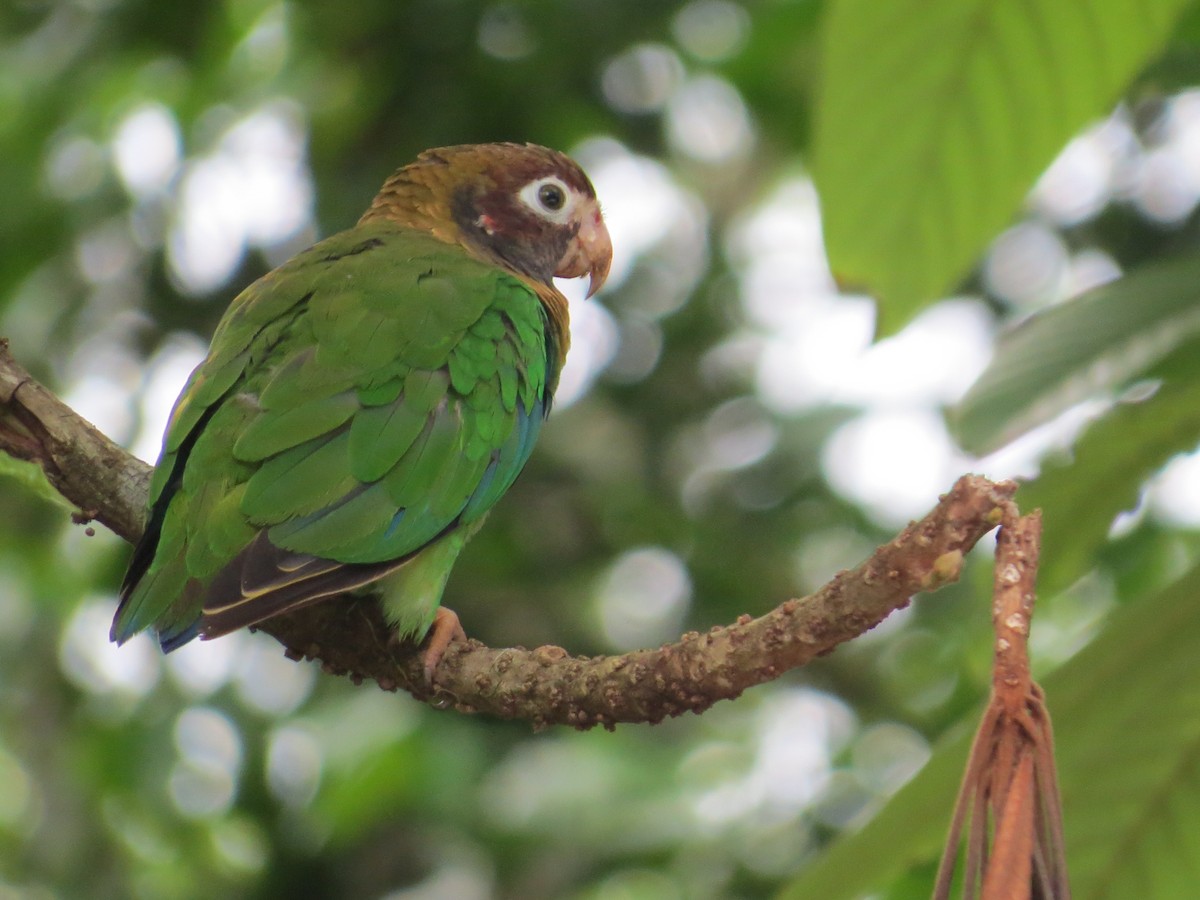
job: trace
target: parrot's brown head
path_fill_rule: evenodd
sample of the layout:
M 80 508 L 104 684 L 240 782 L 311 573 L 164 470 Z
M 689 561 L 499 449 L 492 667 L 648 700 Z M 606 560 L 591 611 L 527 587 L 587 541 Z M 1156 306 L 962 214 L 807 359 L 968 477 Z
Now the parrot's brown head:
M 606 279 L 613 253 L 594 188 L 580 166 L 562 153 L 532 144 L 497 143 L 446 147 L 428 150 L 388 179 L 361 222 L 388 220 L 429 231 L 446 242 L 460 244 L 475 256 L 504 267 L 534 283 L 554 291 L 552 278 L 590 276 L 588 297 L 595 293 Z

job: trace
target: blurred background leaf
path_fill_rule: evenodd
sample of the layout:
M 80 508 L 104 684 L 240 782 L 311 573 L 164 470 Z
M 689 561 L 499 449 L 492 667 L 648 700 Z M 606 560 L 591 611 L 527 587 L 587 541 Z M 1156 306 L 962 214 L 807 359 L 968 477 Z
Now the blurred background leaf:
M 1200 326 L 1200 257 L 1182 256 L 1139 268 L 1127 277 L 1096 288 L 1072 301 L 1046 309 L 1006 332 L 999 341 L 992 362 L 953 411 L 955 436 L 965 449 L 981 454 L 994 451 L 1084 400 L 1098 396 L 1115 396 L 1140 380 L 1151 378 L 1153 367 L 1195 335 Z M 1192 355 L 1184 352 L 1180 357 L 1185 361 Z
M 1065 839 L 1073 870 L 1072 895 L 1086 897 L 1187 896 L 1200 852 L 1193 826 L 1200 799 L 1194 759 L 1200 743 L 1200 707 L 1192 691 L 1177 697 L 1169 717 L 1146 698 L 1175 693 L 1175 685 L 1189 680 L 1200 629 L 1195 616 L 1196 597 L 1200 589 L 1200 570 L 1194 569 L 1167 589 L 1129 604 L 1114 615 L 1102 635 L 1043 682 L 1054 709 L 1055 741 L 1066 820 Z M 855 898 L 881 891 L 884 897 L 904 897 L 910 874 L 918 879 L 935 870 L 948 824 L 945 810 L 953 806 L 973 733 L 960 727 L 942 742 L 927 765 L 864 830 L 844 838 L 783 893 L 785 897 Z
M 0 8 L 0 329 L 24 363 L 115 439 L 153 459 L 169 407 L 226 305 L 247 283 L 318 237 L 353 223 L 387 174 L 427 146 L 478 140 L 536 140 L 573 152 L 594 176 L 618 250 L 608 289 L 573 306 L 573 348 L 554 414 L 529 468 L 464 555 L 446 594 L 471 634 L 494 645 L 557 643 L 587 654 L 656 644 L 811 591 L 930 506 L 963 470 L 1035 476 L 1020 501 L 1046 507 L 1046 570 L 1033 653 L 1047 680 L 1062 738 L 1071 862 L 1082 897 L 1137 879 L 1147 852 L 1200 810 L 1189 784 L 1195 668 L 1178 662 L 1190 639 L 1188 590 L 1166 587 L 1200 563 L 1193 266 L 1200 237 L 1200 13 L 1182 4 L 900 3 L 576 0 L 536 3 L 435 0 L 152 2 L 141 0 L 21 0 Z M 925 762 L 942 734 L 966 733 L 988 683 L 990 561 L 972 559 L 964 579 L 819 662 L 700 716 L 608 734 L 552 731 L 443 713 L 288 662 L 265 636 L 238 634 L 161 657 L 148 640 L 111 648 L 106 635 L 128 549 L 101 528 L 93 538 L 7 463 L 0 499 L 0 894 L 33 897 L 746 898 L 856 884 L 888 897 L 926 896 L 959 762 L 942 751 L 898 803 L 861 831 Z M 840 272 L 878 291 L 884 340 L 877 343 L 874 301 L 838 293 L 823 250 L 822 228 Z M 1188 840 L 1140 896 L 1170 898 L 1193 853 Z M 1094 666 L 1097 685 L 1137 700 L 1137 719 L 1116 719 L 1100 694 L 1052 686 L 1087 685 Z M 1081 748 L 1112 744 L 1130 775 L 1104 783 Z M 847 830 L 869 843 L 827 849 Z M 1124 789 L 1127 803 L 1089 831 Z

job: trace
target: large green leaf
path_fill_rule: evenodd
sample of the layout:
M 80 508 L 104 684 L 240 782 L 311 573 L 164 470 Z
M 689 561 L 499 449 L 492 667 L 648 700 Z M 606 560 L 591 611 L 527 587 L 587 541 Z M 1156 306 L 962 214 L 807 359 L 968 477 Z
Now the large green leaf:
M 961 445 L 970 452 L 986 454 L 1100 390 L 1119 388 L 1140 376 L 1200 330 L 1200 255 L 1170 259 L 1141 268 L 1121 279 L 1042 312 L 1014 328 L 1001 339 L 992 362 L 951 414 L 951 425 Z
M 1196 664 L 1196 647 L 1200 640 L 1200 568 L 1195 568 L 1170 588 L 1115 610 L 1098 638 L 1043 682 L 1055 725 L 1068 857 L 1074 898 L 1138 898 L 1145 900 L 1170 900 L 1193 895 L 1200 868 L 1200 668 Z M 969 743 L 966 727 L 941 745 L 928 765 L 866 828 L 836 844 L 785 891 L 786 898 L 853 898 L 883 887 L 914 867 L 928 864 L 939 853 Z
M 1131 78 L 1160 50 L 1187 0 L 891 0 L 833 0 L 824 26 L 822 83 L 817 110 L 815 175 L 822 199 L 826 243 L 833 269 L 843 283 L 861 286 L 880 299 L 879 332 L 892 333 L 961 279 L 990 239 L 1010 221 L 1033 182 L 1070 137 L 1090 121 L 1107 113 Z

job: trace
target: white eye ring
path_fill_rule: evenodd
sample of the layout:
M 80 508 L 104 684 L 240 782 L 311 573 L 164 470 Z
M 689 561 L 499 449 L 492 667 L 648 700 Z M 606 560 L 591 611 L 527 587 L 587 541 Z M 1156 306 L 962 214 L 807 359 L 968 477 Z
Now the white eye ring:
M 577 202 L 577 193 L 556 176 L 545 176 L 529 183 L 522 187 L 518 196 L 523 203 L 541 217 L 558 224 L 567 224 Z M 556 197 L 560 198 L 557 206 L 554 206 Z

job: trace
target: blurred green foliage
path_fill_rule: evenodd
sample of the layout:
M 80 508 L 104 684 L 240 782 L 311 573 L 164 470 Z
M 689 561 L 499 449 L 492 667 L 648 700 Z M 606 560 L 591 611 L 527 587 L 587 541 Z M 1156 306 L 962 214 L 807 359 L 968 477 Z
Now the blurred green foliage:
M 1155 152 L 1180 145 L 1200 68 L 1200 17 L 1164 0 L 1137 22 L 1121 3 L 1088 3 L 1109 67 L 1001 75 L 947 104 L 945 87 L 974 65 L 994 74 L 1091 21 L 1005 19 L 996 41 L 961 42 L 962 25 L 912 9 L 895 35 L 863 3 L 585 0 L 150 3 L 145 0 L 20 0 L 0 6 L 0 327 L 19 359 L 115 438 L 151 456 L 168 406 L 224 307 L 245 284 L 315 238 L 353 223 L 385 176 L 426 146 L 484 140 L 532 140 L 575 152 L 596 176 L 622 260 L 597 305 L 576 308 L 576 373 L 527 471 L 464 555 L 445 597 L 472 635 L 493 645 L 559 643 L 580 654 L 617 652 L 762 611 L 855 563 L 976 461 L 952 452 L 938 414 L 980 371 L 993 327 L 1062 303 L 1029 324 L 1048 349 L 1023 360 L 1006 339 L 981 385 L 1034 385 L 1065 407 L 1086 398 L 1100 419 L 1021 496 L 1046 505 L 1052 585 L 1040 608 L 1033 653 L 1047 672 L 1099 633 L 1112 683 L 1143 699 L 1135 721 L 1107 715 L 1080 654 L 1063 669 L 1064 764 L 1084 822 L 1102 817 L 1080 747 L 1121 734 L 1135 796 L 1106 833 L 1066 825 L 1081 885 L 1093 885 L 1118 846 L 1144 849 L 1168 839 L 1145 823 L 1200 806 L 1176 784 L 1195 745 L 1191 713 L 1171 696 L 1198 687 L 1179 653 L 1196 627 L 1187 587 L 1165 587 L 1196 563 L 1195 527 L 1145 507 L 1110 534 L 1111 522 L 1171 456 L 1196 448 L 1195 288 L 1178 262 L 1200 238 L 1196 207 L 1154 191 Z M 105 638 L 127 549 L 104 532 L 89 537 L 16 466 L 1 465 L 0 484 L 0 897 L 681 898 L 769 896 L 793 883 L 798 896 L 927 895 L 944 795 L 962 757 L 945 750 L 867 831 L 858 831 L 925 759 L 933 742 L 972 714 L 988 685 L 989 567 L 980 559 L 962 580 L 828 658 L 701 716 L 607 733 L 555 732 L 441 712 L 289 662 L 265 636 L 237 635 L 161 657 L 147 641 L 111 649 Z M 1032 176 L 1124 89 L 1105 194 L 1079 214 L 1056 213 L 1045 182 L 1018 213 Z M 817 146 L 822 205 L 839 224 L 833 250 L 905 296 L 884 314 L 890 331 L 926 310 L 878 356 L 863 348 L 870 324 L 862 298 L 836 297 L 820 251 L 809 163 Z M 951 416 L 969 449 L 989 435 L 1013 436 L 1050 415 L 1023 392 L 976 391 Z M 1177 277 L 1148 303 L 1144 278 L 1074 301 L 1085 264 L 1100 257 L 1115 272 L 1153 266 Z M 944 254 L 907 231 L 921 218 L 970 222 Z M 1005 238 L 1033 233 L 1054 251 L 1050 275 L 1041 256 L 1001 266 Z M 926 428 L 907 444 L 874 438 L 867 425 L 893 415 Z M 1172 625 L 1124 645 L 1140 607 Z M 915 139 L 953 155 L 955 166 L 923 165 Z M 933 360 L 946 387 L 910 387 Z M 1125 321 L 1175 342 L 1131 341 Z M 896 459 L 895 475 L 868 478 L 880 455 Z M 1122 362 L 1090 369 L 1080 392 L 1077 359 Z M 1013 214 L 1025 216 L 989 250 L 986 244 Z M 1036 147 L 1011 138 L 1036 118 Z M 842 317 L 860 340 L 821 330 Z M 1092 303 L 1093 331 L 1067 310 Z M 968 154 L 973 122 L 989 152 Z M 1182 168 L 1175 193 L 1200 196 Z M 974 299 L 926 307 L 953 291 Z M 986 261 L 960 285 L 965 260 Z M 930 70 L 944 89 L 920 93 Z

